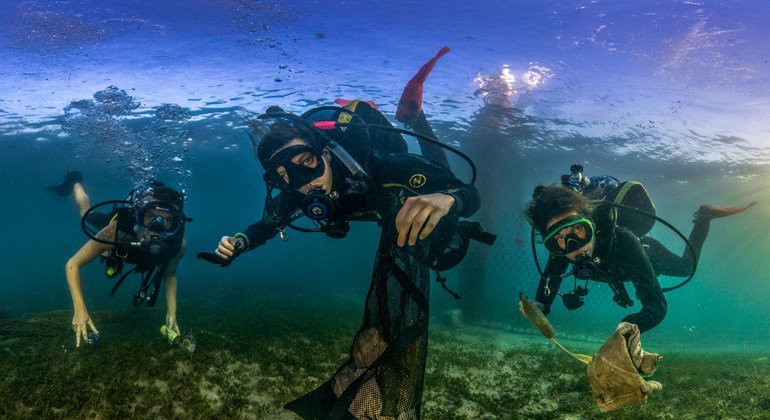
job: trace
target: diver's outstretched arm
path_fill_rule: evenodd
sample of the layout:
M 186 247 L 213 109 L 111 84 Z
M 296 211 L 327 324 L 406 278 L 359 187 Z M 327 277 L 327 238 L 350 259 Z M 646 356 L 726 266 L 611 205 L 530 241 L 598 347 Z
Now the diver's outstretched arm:
M 88 341 L 88 329 L 98 334 L 98 332 L 88 313 L 83 297 L 80 272 L 80 268 L 88 264 L 101 254 L 113 248 L 113 245 L 101 243 L 93 240 L 89 240 L 67 263 L 65 268 L 68 286 L 71 294 L 74 308 L 74 314 L 72 322 L 72 326 L 76 336 L 76 346 L 79 347 L 82 339 Z M 114 237 L 117 222 L 113 222 L 97 234 L 99 238 L 105 238 Z
M 176 318 L 177 306 L 177 278 L 176 273 L 178 264 L 184 254 L 186 247 L 186 241 L 183 240 L 179 251 L 176 256 L 172 259 L 166 267 L 164 274 L 167 308 L 166 322 L 167 328 L 179 334 L 180 333 Z

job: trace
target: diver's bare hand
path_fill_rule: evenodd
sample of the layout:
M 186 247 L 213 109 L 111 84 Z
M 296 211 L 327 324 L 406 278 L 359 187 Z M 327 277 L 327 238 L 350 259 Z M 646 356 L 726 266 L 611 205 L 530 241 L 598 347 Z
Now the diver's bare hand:
M 237 239 L 235 237 L 227 236 L 223 236 L 220 241 L 216 250 L 215 249 L 215 254 L 224 259 L 224 260 L 228 260 L 233 257 L 236 250 L 237 243 Z
M 176 316 L 171 314 L 167 314 L 166 317 L 166 325 L 168 329 L 173 331 L 178 334 L 180 334 L 179 328 L 177 324 L 176 317 Z
M 395 222 L 398 234 L 397 243 L 399 247 L 404 246 L 408 239 L 409 245 L 414 245 L 418 239 L 423 240 L 432 232 L 443 216 L 447 214 L 455 203 L 454 197 L 448 194 L 434 193 L 435 194 L 422 195 L 408 198 L 397 215 Z
M 84 342 L 88 342 L 88 328 L 90 328 L 94 333 L 98 334 L 97 330 L 87 311 L 76 311 L 73 317 L 72 324 L 73 329 L 76 335 L 76 346 L 79 347 L 81 343 L 81 338 Z

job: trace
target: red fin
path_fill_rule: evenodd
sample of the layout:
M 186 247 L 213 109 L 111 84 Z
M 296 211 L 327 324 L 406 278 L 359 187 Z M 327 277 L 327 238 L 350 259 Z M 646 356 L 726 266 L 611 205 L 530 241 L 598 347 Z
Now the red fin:
M 337 98 L 334 102 L 340 106 L 344 107 L 354 101 L 355 100 L 349 100 L 341 98 Z M 366 100 L 360 100 L 361 102 L 365 102 L 373 108 L 378 109 L 377 105 L 374 101 Z
M 717 218 L 724 217 L 740 213 L 753 206 L 757 203 L 753 202 L 748 205 L 741 207 L 720 207 L 708 205 L 702 205 L 696 214 L 697 218 L 709 220 Z
M 401 95 L 396 113 L 396 120 L 402 122 L 408 122 L 414 119 L 418 115 L 421 110 L 422 101 L 423 87 L 425 81 L 439 59 L 451 50 L 448 46 L 443 46 L 434 57 L 424 64 L 418 71 L 409 81 L 406 85 Z

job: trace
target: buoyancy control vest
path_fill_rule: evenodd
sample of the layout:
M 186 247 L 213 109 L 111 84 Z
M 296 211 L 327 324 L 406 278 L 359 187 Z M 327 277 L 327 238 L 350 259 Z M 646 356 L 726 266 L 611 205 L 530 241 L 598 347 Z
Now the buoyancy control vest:
M 158 296 L 168 262 L 178 254 L 181 248 L 184 235 L 184 225 L 172 236 L 163 239 L 164 245 L 158 253 L 153 253 L 144 247 L 138 247 L 127 245 L 137 240 L 137 236 L 134 230 L 135 218 L 130 207 L 117 208 L 112 218 L 117 224 L 115 242 L 122 245 L 116 245 L 103 260 L 108 278 L 114 278 L 121 274 L 124 264 L 131 264 L 135 266 L 117 280 L 110 293 L 112 297 L 130 273 L 138 273 L 142 275 L 142 282 L 139 290 L 134 296 L 133 301 L 134 305 L 139 306 L 146 303 L 148 307 L 153 307 Z

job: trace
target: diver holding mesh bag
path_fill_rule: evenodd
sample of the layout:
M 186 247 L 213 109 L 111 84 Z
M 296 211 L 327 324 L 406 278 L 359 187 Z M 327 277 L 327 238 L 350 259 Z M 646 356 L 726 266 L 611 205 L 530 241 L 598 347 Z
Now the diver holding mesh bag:
M 475 187 L 456 178 L 444 160 L 437 161 L 423 157 L 427 147 L 434 153 L 444 153 L 439 148 L 448 148 L 425 131 L 413 132 L 393 127 L 381 113 L 365 101 L 351 101 L 343 107 L 318 107 L 298 116 L 273 106 L 251 123 L 255 153 L 265 171 L 263 177 L 268 191 L 263 218 L 236 235 L 223 237 L 214 253 L 198 253 L 199 258 L 226 266 L 244 251 L 257 248 L 276 236 L 286 239 L 285 228 L 307 232 L 321 232 L 332 238 L 345 238 L 352 221 L 374 221 L 381 229 L 374 270 L 366 300 L 363 323 L 352 344 L 349 358 L 331 379 L 315 390 L 285 406 L 305 418 L 419 418 L 427 351 L 430 281 L 430 271 L 441 272 L 457 264 L 465 256 L 471 238 L 491 245 L 496 237 L 483 231 L 478 224 L 459 220 L 475 214 L 479 207 L 479 196 Z M 398 112 L 416 126 L 427 127 L 427 120 L 415 101 L 405 101 L 418 106 L 410 112 Z M 409 154 L 402 133 L 419 138 L 423 156 Z M 294 222 L 303 217 L 311 219 L 313 227 L 301 227 Z M 405 93 L 421 91 L 423 77 L 417 79 L 418 89 L 405 89 Z

